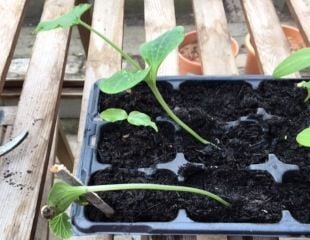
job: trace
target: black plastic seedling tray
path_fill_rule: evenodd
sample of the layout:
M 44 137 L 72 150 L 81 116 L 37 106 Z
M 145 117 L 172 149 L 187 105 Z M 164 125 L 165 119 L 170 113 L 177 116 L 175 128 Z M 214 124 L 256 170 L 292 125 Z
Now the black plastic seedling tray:
M 216 234 L 239 235 L 263 235 L 271 236 L 288 235 L 293 236 L 306 235 L 310 234 L 310 224 L 303 224 L 294 219 L 288 210 L 282 210 L 282 219 L 277 223 L 240 223 L 218 222 L 213 223 L 207 222 L 198 222 L 194 221 L 188 217 L 185 210 L 181 209 L 174 220 L 167 222 L 95 222 L 88 220 L 85 214 L 85 207 L 77 205 L 72 206 L 72 221 L 77 235 L 82 235 L 92 233 L 130 233 L 153 234 Z M 77 176 L 84 184 L 88 184 L 91 175 L 97 171 L 110 168 L 111 164 L 100 163 L 98 160 L 96 145 L 100 134 L 104 134 L 101 129 L 106 124 L 98 118 L 98 104 L 100 92 L 96 83 L 91 92 L 90 103 L 88 108 L 83 147 L 81 155 L 81 161 L 78 170 Z M 299 171 L 299 167 L 295 164 L 282 163 L 275 154 L 270 153 L 265 163 L 253 164 L 249 165 L 247 169 L 250 171 L 259 171 L 268 172 L 272 177 L 275 182 L 281 184 L 283 175 L 289 171 Z M 271 80 L 271 77 L 254 76 L 234 77 L 217 77 L 189 76 L 181 77 L 162 77 L 158 81 L 167 81 L 172 84 L 174 89 L 178 89 L 179 85 L 189 79 L 192 81 L 229 81 L 230 83 L 244 81 L 251 84 L 255 90 L 263 80 Z M 182 181 L 182 176 L 178 175 L 180 168 L 189 163 L 185 158 L 183 152 L 178 152 L 175 159 L 169 162 L 156 164 L 151 167 L 144 167 L 135 169 L 148 175 L 152 174 L 158 169 L 166 169 L 175 173 L 178 177 L 179 181 Z M 273 117 L 262 108 L 258 108 L 257 112 L 264 120 Z M 245 116 L 235 121 L 228 122 L 228 127 L 232 127 L 239 121 L 252 121 Z M 157 121 L 170 121 L 165 117 L 159 117 Z M 190 163 L 193 165 L 204 167 L 202 163 Z M 174 125 L 177 132 L 178 127 Z M 295 80 L 286 80 L 289 81 L 297 81 Z

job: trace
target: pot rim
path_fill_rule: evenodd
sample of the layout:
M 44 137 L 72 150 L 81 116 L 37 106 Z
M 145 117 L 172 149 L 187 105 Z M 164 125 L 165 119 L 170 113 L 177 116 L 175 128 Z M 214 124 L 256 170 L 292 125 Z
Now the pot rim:
M 251 37 L 250 33 L 246 33 L 248 34 L 245 37 L 245 45 L 248 51 L 252 53 L 253 54 L 255 54 L 255 50 L 251 42 Z M 284 29 L 282 28 L 298 32 L 299 33 L 300 33 L 299 29 L 296 27 L 289 25 L 285 24 L 281 24 L 281 28 Z
M 193 61 L 183 56 L 180 52 L 179 49 L 187 44 L 183 45 L 182 46 L 182 42 L 178 48 L 178 54 L 179 58 L 188 63 L 194 65 L 198 67 L 201 67 L 202 63 L 201 62 Z M 236 39 L 230 36 L 231 42 L 236 48 L 236 49 L 235 53 L 232 49 L 233 53 L 233 56 L 236 57 L 238 56 L 240 49 L 239 45 Z M 186 33 L 184 39 L 188 36 L 193 35 L 197 35 L 197 31 L 194 30 Z M 198 39 L 197 40 L 198 42 Z

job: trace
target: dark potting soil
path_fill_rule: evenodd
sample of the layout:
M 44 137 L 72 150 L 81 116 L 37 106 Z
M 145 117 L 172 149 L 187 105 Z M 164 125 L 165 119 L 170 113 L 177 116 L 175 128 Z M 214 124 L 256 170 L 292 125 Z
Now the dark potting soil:
M 218 145 L 220 149 L 201 144 L 181 129 L 175 133 L 173 126 L 166 122 L 159 123 L 159 133 L 149 128 L 130 126 L 125 122 L 105 125 L 102 129 L 101 135 L 97 144 L 99 161 L 112 164 L 113 170 L 95 173 L 92 177 L 90 184 L 134 182 L 145 182 L 188 185 L 203 188 L 219 195 L 231 203 L 233 207 L 227 208 L 214 201 L 195 195 L 144 191 L 136 191 L 108 193 L 100 195 L 118 211 L 112 219 L 107 219 L 92 207 L 86 209 L 87 216 L 94 221 L 169 221 L 175 218 L 179 209 L 185 209 L 191 220 L 205 222 L 253 222 L 262 223 L 279 222 L 282 210 L 289 210 L 296 219 L 305 223 L 310 223 L 310 191 L 309 187 L 310 165 L 310 151 L 297 145 L 295 138 L 297 133 L 310 125 L 310 105 L 304 102 L 306 91 L 295 87 L 295 83 L 284 81 L 263 82 L 255 91 L 248 83 L 200 82 L 184 82 L 178 90 L 173 90 L 170 85 L 161 85 L 164 97 L 178 116 L 202 136 Z M 115 96 L 101 95 L 99 105 L 100 111 L 108 107 L 122 107 L 128 111 L 137 110 L 150 114 L 154 120 L 158 115 L 166 117 L 146 87 L 141 86 L 130 93 L 121 94 L 119 99 Z M 160 162 L 166 162 L 174 159 L 176 152 L 181 152 L 189 162 L 203 164 L 205 168 L 187 167 L 179 173 L 184 176 L 184 182 L 178 183 L 175 174 L 159 171 L 160 176 L 146 177 L 141 173 L 118 168 L 136 169 L 140 167 L 151 167 Z M 264 163 L 272 152 L 283 162 L 298 165 L 301 170 L 285 174 L 284 184 L 276 184 L 268 173 L 247 170 L 250 164 Z
M 174 159 L 176 155 L 176 151 L 174 141 L 174 136 L 175 132 L 174 127 L 170 122 L 158 122 L 157 124 L 160 134 L 156 133 L 152 128 L 140 127 L 140 128 L 130 125 L 126 122 L 120 122 L 113 124 L 107 124 L 101 129 L 101 133 L 99 140 L 97 155 L 99 161 L 103 163 L 108 163 L 113 164 L 113 166 L 134 168 L 141 167 L 149 167 L 157 163 L 170 161 Z
M 108 108 L 121 108 L 127 111 L 128 113 L 132 111 L 141 111 L 149 115 L 154 118 L 158 116 L 163 115 L 164 112 L 153 96 L 150 90 L 145 83 L 141 83 L 133 88 L 129 91 L 111 95 L 101 93 L 99 97 L 98 106 L 98 111 L 100 112 Z M 174 102 L 174 98 L 170 96 L 172 96 L 174 92 L 172 86 L 168 83 L 162 82 L 157 85 L 159 90 L 169 105 L 169 106 L 173 107 L 175 103 Z
M 98 211 L 95 207 L 91 206 L 86 207 L 86 216 L 92 221 L 125 221 L 130 222 L 153 221 L 170 221 L 176 218 L 178 211 L 178 202 L 179 194 L 172 192 L 144 191 L 123 191 L 103 193 L 99 193 L 100 197 L 105 200 L 108 204 L 114 208 L 115 213 L 111 219 L 106 217 L 102 212 Z M 101 171 L 94 173 L 88 185 L 110 184 L 115 183 L 150 183 L 173 184 L 177 184 L 177 176 L 168 170 L 164 170 L 158 171 L 155 175 L 148 177 L 142 172 L 132 171 L 125 169 L 111 169 L 109 170 Z

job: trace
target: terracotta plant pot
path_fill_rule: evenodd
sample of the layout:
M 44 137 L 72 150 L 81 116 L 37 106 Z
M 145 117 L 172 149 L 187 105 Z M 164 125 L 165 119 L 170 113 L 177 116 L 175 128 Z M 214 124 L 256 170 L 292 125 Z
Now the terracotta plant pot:
M 179 51 L 178 55 L 179 61 L 179 73 L 180 75 L 191 74 L 199 74 L 197 75 L 203 74 L 202 69 L 202 67 L 200 59 L 200 54 L 198 48 L 197 42 L 197 32 L 195 31 L 191 31 L 193 32 L 188 32 L 185 36 L 184 40 L 179 47 Z M 190 57 L 185 57 L 180 51 L 184 46 L 188 45 L 191 44 L 190 49 L 194 49 L 195 48 L 197 49 L 197 53 L 195 54 L 190 54 L 193 55 L 189 58 Z M 235 57 L 238 55 L 239 51 L 239 46 L 237 42 L 234 38 L 231 38 L 231 46 L 233 53 Z
M 247 51 L 247 57 L 245 69 L 245 73 L 248 74 L 261 74 L 262 72 L 257 61 L 255 51 L 253 46 L 251 42 L 250 34 L 247 34 L 245 38 L 245 44 Z M 306 46 L 301 35 L 299 31 L 296 27 L 294 27 L 287 25 L 282 25 L 282 29 L 286 36 L 289 42 L 291 50 L 295 51 Z

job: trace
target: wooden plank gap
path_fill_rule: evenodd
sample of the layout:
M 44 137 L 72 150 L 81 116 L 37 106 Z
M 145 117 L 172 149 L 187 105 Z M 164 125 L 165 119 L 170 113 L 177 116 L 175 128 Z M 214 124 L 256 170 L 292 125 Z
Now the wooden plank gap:
M 222 0 L 193 0 L 193 6 L 195 18 L 198 40 L 203 71 L 204 74 L 215 75 L 237 75 L 238 71 L 231 45 L 231 37 L 229 32 L 224 8 Z
M 264 74 L 268 75 L 272 75 L 273 72 L 277 65 L 290 55 L 290 48 L 289 43 L 283 31 L 281 26 L 273 4 L 271 0 L 254 1 L 250 0 L 241 0 L 242 5 L 244 13 L 247 23 L 250 34 L 251 34 L 252 42 L 258 61 Z M 290 77 L 300 77 L 299 73 L 290 75 Z

